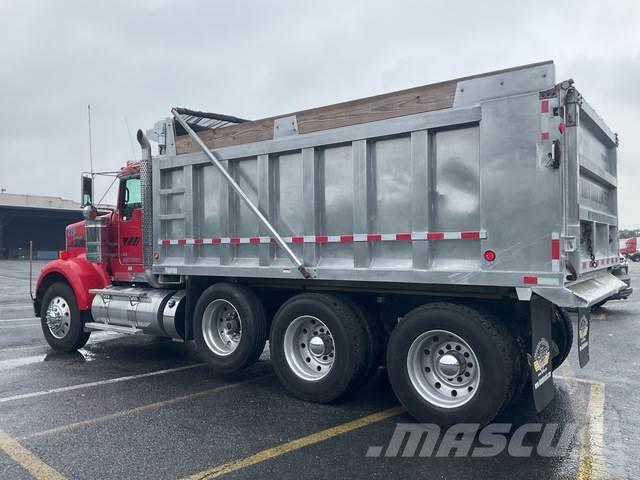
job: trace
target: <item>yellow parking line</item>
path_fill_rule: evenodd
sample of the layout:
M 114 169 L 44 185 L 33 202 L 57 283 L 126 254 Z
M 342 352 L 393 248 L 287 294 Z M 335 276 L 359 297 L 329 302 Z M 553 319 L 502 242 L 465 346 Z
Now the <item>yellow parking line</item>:
M 183 480 L 199 480 L 216 478 L 234 471 L 277 457 L 313 444 L 321 442 L 337 436 L 372 424 L 397 415 L 405 411 L 404 407 L 399 406 L 385 410 L 312 434 L 261 451 L 257 453 L 244 458 L 232 461 L 186 477 Z
M 604 424 L 604 415 L 605 385 L 600 382 L 591 382 L 590 389 L 589 401 L 587 409 L 588 419 L 588 425 L 583 431 L 581 445 L 581 449 L 580 462 L 577 476 L 578 480 L 596 480 L 602 477 L 603 460 Z
M 243 381 L 224 385 L 210 389 L 165 400 L 151 403 L 105 415 L 84 420 L 25 435 L 19 438 L 21 440 L 29 439 L 72 430 L 81 427 L 95 424 L 122 417 L 152 409 L 156 409 L 176 403 L 193 399 L 224 391 L 254 382 L 272 376 L 269 374 Z
M 65 480 L 61 474 L 38 458 L 30 451 L 24 447 L 0 429 L 0 451 L 4 452 L 11 458 L 30 473 L 36 480 Z

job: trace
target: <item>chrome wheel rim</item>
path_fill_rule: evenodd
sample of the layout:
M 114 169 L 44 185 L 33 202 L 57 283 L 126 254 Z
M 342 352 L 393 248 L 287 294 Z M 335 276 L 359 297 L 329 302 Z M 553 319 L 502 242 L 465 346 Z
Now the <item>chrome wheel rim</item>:
M 208 348 L 217 355 L 222 356 L 228 356 L 237 349 L 242 337 L 242 323 L 240 315 L 234 305 L 226 300 L 222 299 L 216 299 L 208 305 L 203 314 L 202 327 L 204 340 Z
M 70 329 L 71 323 L 71 312 L 67 301 L 62 297 L 56 295 L 49 303 L 46 310 L 45 318 L 48 329 L 54 338 L 61 339 L 67 335 Z
M 414 389 L 425 401 L 442 408 L 456 408 L 465 404 L 475 396 L 480 380 L 480 367 L 475 353 L 468 343 L 454 333 L 444 330 L 431 330 L 418 336 L 410 346 L 407 358 L 407 368 L 409 378 Z
M 288 365 L 296 376 L 307 381 L 317 381 L 327 376 L 335 361 L 335 348 L 332 334 L 326 324 L 316 317 L 306 315 L 295 318 L 287 327 L 284 337 L 284 353 Z

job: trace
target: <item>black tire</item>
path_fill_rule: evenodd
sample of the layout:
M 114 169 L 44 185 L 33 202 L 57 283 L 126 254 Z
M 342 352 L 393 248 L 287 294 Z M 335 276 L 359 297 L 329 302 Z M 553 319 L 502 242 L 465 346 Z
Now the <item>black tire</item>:
M 513 394 L 506 404 L 502 407 L 502 412 L 509 410 L 522 396 L 526 390 L 526 386 L 530 384 L 530 370 L 528 361 L 527 350 L 525 339 L 521 336 L 515 337 L 516 343 L 516 373 Z
M 380 322 L 377 322 L 370 312 L 363 306 L 354 302 L 352 306 L 360 320 L 365 332 L 365 352 L 366 356 L 365 365 L 359 379 L 356 380 L 351 391 L 356 391 L 364 387 L 370 382 L 377 372 L 383 361 L 383 328 Z
M 55 351 L 64 352 L 69 352 L 77 350 L 86 344 L 90 336 L 90 332 L 84 332 L 84 321 L 82 312 L 78 308 L 74 293 L 70 286 L 64 282 L 58 282 L 50 286 L 46 291 L 42 299 L 41 318 L 41 327 L 45 338 L 47 342 Z M 49 327 L 47 321 L 47 313 L 50 306 L 59 311 L 63 317 L 68 318 L 68 329 L 62 338 L 57 338 Z
M 194 336 L 199 355 L 218 373 L 231 373 L 244 369 L 257 361 L 264 349 L 267 335 L 267 323 L 263 306 L 258 297 L 248 287 L 226 283 L 218 283 L 206 289 L 201 295 L 196 305 L 193 318 Z M 240 318 L 241 332 L 239 341 L 234 350 L 226 354 L 221 354 L 212 349 L 210 337 L 206 340 L 202 324 L 208 322 L 204 317 L 208 307 L 216 301 L 220 304 L 224 312 L 234 315 L 233 310 L 234 308 Z
M 552 321 L 552 339 L 556 344 L 558 348 L 558 354 L 552 358 L 552 367 L 554 371 L 561 366 L 569 355 L 572 347 L 574 334 L 572 322 L 567 313 L 560 309 L 554 307 L 554 317 Z
M 405 316 L 391 334 L 387 350 L 387 366 L 391 385 L 398 398 L 412 416 L 419 421 L 436 423 L 444 426 L 464 422 L 487 424 L 507 405 L 517 387 L 519 363 L 514 361 L 518 353 L 516 341 L 503 324 L 490 314 L 461 304 L 442 302 L 437 302 L 418 307 Z M 446 406 L 439 405 L 421 394 L 411 381 L 408 369 L 409 352 L 414 341 L 440 329 L 461 338 L 470 348 L 477 359 L 480 374 L 473 394 L 462 405 Z M 440 395 L 439 382 L 437 387 L 433 387 L 436 395 Z M 424 372 L 414 370 L 417 378 Z M 424 355 L 433 354 L 425 348 Z M 416 354 L 423 354 L 420 349 Z
M 335 400 L 354 388 L 366 373 L 369 366 L 369 359 L 366 330 L 361 318 L 347 301 L 339 297 L 325 294 L 305 293 L 289 299 L 277 312 L 272 323 L 270 339 L 271 360 L 276 374 L 287 391 L 299 399 L 317 403 L 327 403 Z M 289 364 L 285 350 L 285 335 L 289 327 L 296 321 L 306 317 L 313 317 L 321 321 L 330 332 L 335 358 L 332 365 L 321 378 L 313 379 L 304 378 Z

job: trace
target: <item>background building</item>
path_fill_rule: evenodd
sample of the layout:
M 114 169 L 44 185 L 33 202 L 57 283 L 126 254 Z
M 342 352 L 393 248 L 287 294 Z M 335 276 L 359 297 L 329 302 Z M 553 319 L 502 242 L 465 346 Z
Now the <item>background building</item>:
M 82 220 L 81 208 L 78 202 L 55 197 L 13 194 L 2 192 L 0 196 L 0 259 L 15 258 L 28 258 L 29 252 L 29 241 L 33 240 L 34 258 L 41 259 L 55 258 L 58 251 L 65 249 L 65 229 L 66 225 Z

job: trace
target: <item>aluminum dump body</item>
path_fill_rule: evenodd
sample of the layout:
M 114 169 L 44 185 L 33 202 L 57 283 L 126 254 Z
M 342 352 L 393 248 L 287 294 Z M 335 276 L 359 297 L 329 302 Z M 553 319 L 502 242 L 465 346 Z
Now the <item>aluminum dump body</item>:
M 515 287 L 522 297 L 534 291 L 563 306 L 588 305 L 621 288 L 607 271 L 618 261 L 616 166 L 616 138 L 570 83 L 556 85 L 553 62 L 545 62 L 277 117 L 201 131 L 199 136 L 217 155 L 245 193 L 257 205 L 312 274 L 306 281 L 208 159 L 170 119 L 158 124 L 152 136 L 161 141 L 163 154 L 152 159 L 153 203 L 154 273 L 161 276 L 192 275 L 296 279 L 300 281 L 380 282 L 407 285 L 441 285 Z

